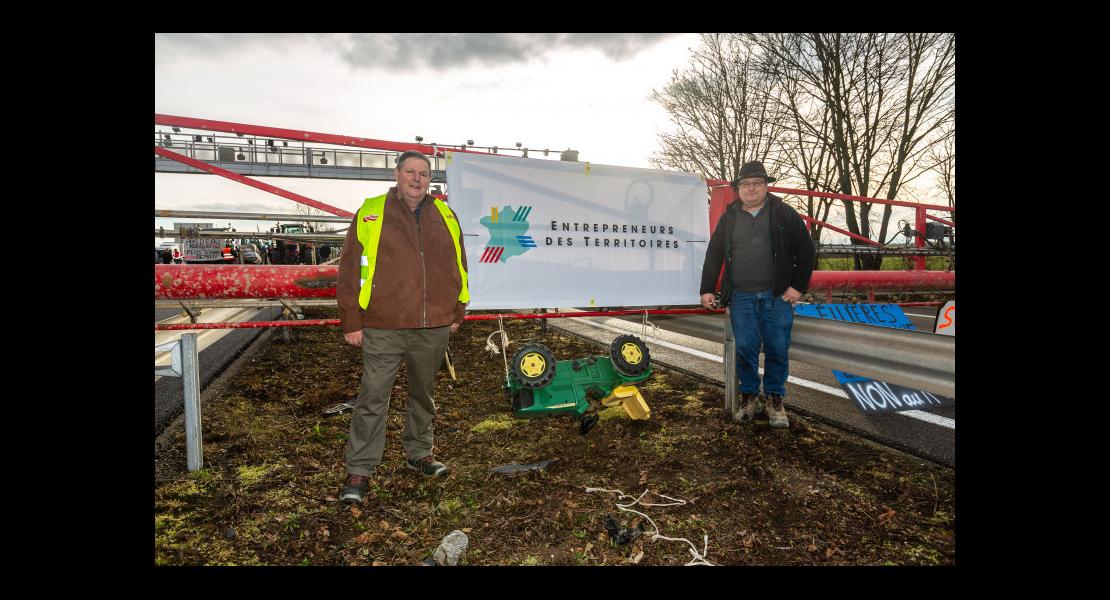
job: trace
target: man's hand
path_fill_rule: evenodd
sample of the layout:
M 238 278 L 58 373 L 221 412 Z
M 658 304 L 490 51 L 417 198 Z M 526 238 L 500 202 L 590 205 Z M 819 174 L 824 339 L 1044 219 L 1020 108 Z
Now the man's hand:
M 714 309 L 718 308 L 716 301 L 715 295 L 712 293 L 708 293 L 701 295 L 700 302 L 703 307 L 707 309 Z
M 452 323 L 450 327 L 451 327 L 451 333 L 456 333 L 459 329 L 461 325 L 460 323 Z
M 796 290 L 792 287 L 788 287 L 781 298 L 792 305 L 797 303 L 801 298 L 802 294 Z
M 361 346 L 363 335 L 363 330 L 359 330 L 349 333 L 345 333 L 344 337 L 347 343 L 356 346 Z

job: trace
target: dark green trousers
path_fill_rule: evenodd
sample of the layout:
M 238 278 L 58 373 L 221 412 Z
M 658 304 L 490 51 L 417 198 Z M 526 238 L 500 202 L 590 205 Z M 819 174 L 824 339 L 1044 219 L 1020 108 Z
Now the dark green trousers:
M 390 395 L 401 361 L 406 361 L 408 392 L 406 405 L 407 413 L 402 442 L 407 458 L 419 459 L 432 453 L 435 410 L 433 395 L 437 372 L 443 362 L 450 332 L 450 325 L 439 328 L 419 329 L 382 329 L 364 328 L 362 345 L 363 361 L 363 373 L 358 401 L 352 413 L 349 438 L 346 448 L 346 468 L 348 473 L 369 476 L 382 461 L 386 437 L 386 425 Z

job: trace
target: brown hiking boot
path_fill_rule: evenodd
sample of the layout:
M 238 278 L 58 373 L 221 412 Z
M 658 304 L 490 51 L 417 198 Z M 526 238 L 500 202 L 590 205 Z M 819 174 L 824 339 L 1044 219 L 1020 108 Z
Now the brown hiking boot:
M 365 476 L 354 474 L 349 474 L 343 487 L 340 492 L 339 500 L 345 504 L 357 504 L 362 502 L 369 489 L 369 479 Z
M 789 421 L 783 403 L 782 397 L 776 394 L 767 394 L 766 398 L 768 402 L 766 408 L 766 412 L 769 419 L 770 426 L 774 428 L 785 428 L 789 427 Z
M 757 394 L 751 393 L 742 393 L 737 411 L 733 415 L 734 420 L 741 423 L 746 423 L 752 421 L 755 415 L 763 410 L 763 406 Z

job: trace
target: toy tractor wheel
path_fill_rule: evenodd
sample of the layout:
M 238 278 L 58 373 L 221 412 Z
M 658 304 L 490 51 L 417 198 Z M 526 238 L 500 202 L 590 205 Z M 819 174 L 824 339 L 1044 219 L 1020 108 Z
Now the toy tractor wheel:
M 555 375 L 556 367 L 556 362 L 551 351 L 545 346 L 535 343 L 525 345 L 514 354 L 509 365 L 511 374 L 521 386 L 531 389 L 538 389 L 550 384 Z
M 614 340 L 610 347 L 610 359 L 618 372 L 626 376 L 636 376 L 641 374 L 648 368 L 650 361 L 649 351 L 645 343 L 635 336 L 631 335 L 621 335 Z

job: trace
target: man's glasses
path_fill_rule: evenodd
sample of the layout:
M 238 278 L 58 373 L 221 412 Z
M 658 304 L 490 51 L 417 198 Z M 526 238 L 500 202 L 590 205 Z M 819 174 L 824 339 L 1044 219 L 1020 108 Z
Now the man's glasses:
M 761 180 L 758 181 L 744 181 L 738 182 L 738 188 L 757 188 L 766 184 Z

